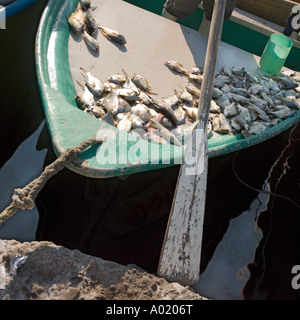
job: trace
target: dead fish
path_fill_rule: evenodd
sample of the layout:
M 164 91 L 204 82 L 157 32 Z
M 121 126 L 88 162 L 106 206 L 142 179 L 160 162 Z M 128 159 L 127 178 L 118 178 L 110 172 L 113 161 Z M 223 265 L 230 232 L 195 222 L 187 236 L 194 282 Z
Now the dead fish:
M 252 135 L 256 135 L 265 131 L 268 127 L 266 123 L 262 121 L 253 121 L 249 126 L 248 130 L 241 130 L 241 132 L 245 138 L 250 137 Z
M 138 116 L 146 123 L 152 118 L 152 116 L 149 108 L 145 105 L 141 103 L 137 103 L 131 107 L 131 114 Z
M 241 104 L 248 104 L 250 102 L 248 98 L 242 95 L 237 94 L 233 93 L 231 93 L 231 96 L 233 100 Z
M 168 104 L 173 108 L 171 109 L 175 109 L 178 105 L 180 101 L 180 99 L 176 91 L 176 89 L 174 94 L 167 97 L 162 98 L 162 100 Z
M 151 128 L 152 127 L 159 130 L 157 133 L 159 135 L 164 139 L 177 146 L 182 146 L 182 144 L 172 132 L 166 128 L 164 126 L 154 119 L 150 119 L 149 123 L 151 124 Z
M 227 76 L 231 77 L 232 76 L 232 72 L 231 68 L 224 66 L 221 68 L 221 72 Z
M 102 106 L 105 108 L 107 112 L 110 111 L 112 111 L 111 112 L 117 108 L 118 108 L 119 102 L 119 100 L 118 95 L 117 95 L 115 90 L 113 90 L 105 96 L 102 102 Z
M 104 85 L 101 80 L 91 74 L 91 69 L 88 71 L 81 67 L 79 69 L 85 73 L 84 77 L 85 76 L 86 85 L 93 94 L 97 97 L 101 97 L 104 91 Z
M 97 23 L 94 16 L 91 8 L 88 8 L 86 11 L 85 17 L 86 23 L 86 29 L 87 33 L 91 35 L 91 36 L 95 34 L 97 30 Z
M 125 45 L 127 42 L 124 36 L 117 31 L 109 28 L 107 28 L 98 24 L 98 28 L 103 35 L 104 36 L 109 40 L 116 42 L 122 45 Z
M 259 81 L 257 77 L 253 74 L 246 71 L 245 70 L 244 75 L 249 82 L 252 83 L 257 84 Z
M 270 106 L 274 105 L 272 104 L 274 103 L 272 98 L 271 97 L 270 98 L 268 94 L 262 91 L 260 94 L 263 100 L 265 100 L 269 105 Z
M 195 81 L 199 83 L 202 83 L 203 77 L 201 74 L 196 74 L 189 72 L 188 72 L 187 76 L 189 80 L 191 80 Z
M 184 68 L 182 64 L 175 62 L 177 61 L 171 60 L 167 60 L 169 61 L 164 62 L 164 65 L 168 67 L 172 70 L 176 72 L 181 74 L 188 75 L 188 71 L 185 69 Z
M 82 9 L 86 10 L 90 8 L 91 6 L 91 0 L 80 0 L 79 2 Z
M 144 104 L 148 106 L 152 103 L 152 101 L 151 97 L 147 94 L 145 92 L 141 91 L 139 94 L 139 99 L 140 97 L 139 101 Z
M 183 87 L 179 87 L 183 90 L 181 94 L 180 93 L 180 98 L 183 102 L 187 102 L 188 104 L 192 104 L 193 102 L 193 95 L 187 91 L 188 90 L 181 88 Z
M 258 96 L 252 95 L 250 97 L 250 101 L 255 105 L 259 107 L 263 110 L 265 110 L 268 106 L 268 102 L 263 99 L 259 98 Z
M 231 79 L 229 76 L 220 74 L 221 75 L 217 75 L 214 80 L 214 86 L 219 88 L 223 87 L 226 83 L 227 84 L 231 83 L 232 80 Z
M 82 33 L 85 23 L 85 17 L 84 12 L 80 6 L 77 6 L 76 11 L 72 13 L 71 14 L 67 20 L 68 23 L 70 28 L 76 35 L 80 35 Z
M 237 115 L 239 112 L 240 111 L 236 104 L 237 103 L 232 103 L 232 104 L 225 106 L 224 110 L 224 114 L 227 118 L 231 118 Z
M 171 131 L 182 144 L 186 144 L 188 140 L 188 138 L 191 134 L 192 133 L 194 128 L 197 123 L 198 122 L 193 122 L 186 121 L 186 122 L 182 124 L 177 126 L 177 127 L 172 129 Z
M 223 94 L 220 96 L 219 96 L 216 102 L 220 107 L 224 110 L 226 106 L 231 104 L 231 102 L 227 96 Z
M 98 118 L 102 119 L 106 114 L 105 110 L 103 110 L 105 109 L 99 106 L 94 105 L 90 107 L 85 109 L 89 113 L 93 115 L 97 118 Z
M 263 109 L 258 106 L 253 104 L 250 104 L 246 107 L 251 110 L 256 114 L 258 118 L 262 119 L 262 120 L 267 122 L 270 121 L 270 120 L 267 114 L 263 110 Z
M 122 70 L 126 78 L 126 80 L 124 84 L 123 83 L 123 88 L 125 89 L 129 89 L 131 90 L 138 95 L 139 95 L 140 91 L 139 90 L 136 86 L 131 79 L 131 78 L 128 74 L 123 68 Z
M 250 125 L 252 118 L 251 120 L 251 115 L 249 110 L 248 109 L 248 108 L 242 106 L 238 104 L 239 105 L 237 105 L 240 111 L 235 117 L 234 117 L 237 122 L 246 130 L 250 129 L 249 128 L 249 123 Z
M 174 112 L 178 120 L 176 123 L 176 126 L 184 123 L 186 118 L 186 113 L 183 108 L 185 106 L 181 105 L 183 106 L 178 105 L 174 110 Z
M 213 87 L 212 94 L 212 98 L 215 99 L 219 98 L 222 94 L 222 92 L 219 88 Z
M 241 88 L 232 88 L 232 92 L 241 96 L 248 97 L 249 93 L 247 89 Z
M 217 113 L 217 114 L 221 113 L 221 109 L 219 105 L 213 100 L 211 100 L 210 111 L 212 113 Z
M 136 137 L 138 137 L 138 138 L 147 140 L 147 138 L 145 138 L 145 134 L 147 134 L 147 131 L 144 129 L 136 128 L 138 129 L 133 129 L 129 132 Z
M 137 74 L 135 74 L 132 78 L 133 83 L 137 86 L 136 87 L 144 91 L 145 92 L 151 92 L 151 87 L 149 85 L 148 81 L 143 77 Z
M 127 114 L 125 114 L 118 124 L 117 127 L 119 129 L 123 131 L 129 132 L 131 130 L 133 123 L 129 115 Z
M 229 134 L 232 133 L 232 128 L 230 124 L 230 120 L 226 118 L 226 116 L 225 115 L 221 113 L 219 116 L 220 126 L 219 132 L 223 134 L 225 133 Z
M 82 36 L 84 40 L 88 47 L 90 47 L 93 51 L 98 52 L 99 52 L 99 44 L 97 40 L 90 35 L 84 30 Z
M 230 119 L 230 123 L 231 127 L 237 132 L 240 132 L 242 129 L 242 127 L 238 121 L 234 118 Z
M 294 80 L 288 77 L 284 77 L 278 76 L 279 82 L 283 85 L 285 89 L 293 89 L 297 87 L 298 85 Z
M 76 102 L 79 108 L 83 110 L 93 105 L 94 105 L 95 99 L 94 101 L 94 96 L 90 91 L 87 86 L 82 85 L 81 83 L 77 81 L 78 85 L 82 88 L 82 92 L 78 94 L 76 94 L 75 99 Z
M 298 102 L 287 98 L 282 96 L 278 96 L 278 99 L 282 101 L 285 105 L 293 109 L 298 109 L 299 107 L 299 106 Z
M 154 143 L 164 145 L 169 144 L 164 138 L 157 134 L 160 131 L 157 129 L 151 129 L 153 130 L 149 130 L 143 137 L 144 139 Z
M 124 99 L 120 97 L 118 99 L 118 103 L 112 110 L 112 114 L 115 115 L 119 113 L 129 113 L 131 111 L 131 107 L 129 103 Z
M 194 66 L 192 69 L 191 73 L 196 74 L 203 74 L 203 68 L 197 67 L 199 66 Z
M 291 100 L 296 100 L 296 91 L 294 89 L 291 89 L 284 91 L 284 96 L 287 98 Z
M 115 90 L 117 95 L 122 97 L 126 100 L 130 102 L 135 102 L 140 100 L 139 93 L 136 92 L 131 89 L 127 88 L 118 88 Z
M 293 115 L 294 115 L 295 111 L 294 111 L 287 106 L 285 105 L 279 105 L 275 106 L 267 112 L 267 113 L 276 117 L 280 119 L 284 119 L 289 117 Z
M 156 110 L 164 115 L 169 119 L 175 124 L 179 121 L 178 120 L 171 106 L 165 102 L 158 99 L 154 97 L 151 97 L 152 101 L 152 105 L 149 106 L 152 107 L 153 105 Z
M 245 68 L 243 67 L 232 67 L 231 70 L 232 70 L 232 74 L 234 75 L 243 76 L 245 71 Z
M 200 97 L 201 93 L 201 90 L 196 87 L 196 86 L 191 83 L 187 84 L 185 88 L 186 90 L 186 91 L 195 96 Z
M 183 105 L 182 107 L 190 118 L 194 121 L 198 120 L 197 119 L 198 108 L 194 107 L 187 107 Z
M 115 73 L 115 74 L 110 75 L 108 79 L 109 82 L 120 85 L 121 84 L 122 84 L 126 81 L 126 77 L 123 75 L 119 73 Z
M 260 84 L 254 84 L 250 85 L 249 89 L 248 87 L 249 94 L 258 94 L 262 92 L 265 92 L 267 90 L 268 92 L 268 89 L 267 89 L 263 86 Z

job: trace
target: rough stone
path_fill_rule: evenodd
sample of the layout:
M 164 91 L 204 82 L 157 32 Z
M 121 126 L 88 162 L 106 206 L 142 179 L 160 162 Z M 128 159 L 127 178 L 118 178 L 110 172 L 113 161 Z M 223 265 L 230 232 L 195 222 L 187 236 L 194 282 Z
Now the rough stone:
M 84 254 L 77 250 L 71 250 L 46 241 L 20 242 L 13 240 L 0 240 L 0 267 L 1 271 L 0 288 L 0 299 L 7 300 L 124 300 L 206 300 L 187 286 L 183 286 L 177 283 L 171 283 L 134 265 L 124 266 L 114 262 Z M 12 266 L 17 257 L 26 259 L 20 259 Z

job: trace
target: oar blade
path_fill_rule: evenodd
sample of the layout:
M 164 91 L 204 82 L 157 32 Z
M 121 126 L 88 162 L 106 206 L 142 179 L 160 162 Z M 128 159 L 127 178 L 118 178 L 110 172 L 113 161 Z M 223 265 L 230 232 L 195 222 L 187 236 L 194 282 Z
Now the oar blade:
M 183 163 L 180 170 L 176 189 L 169 220 L 161 253 L 158 269 L 158 275 L 163 277 L 170 281 L 175 281 L 185 285 L 190 285 L 198 282 L 200 271 L 200 264 L 205 206 L 208 161 L 207 150 L 207 135 L 204 129 L 196 129 L 193 132 L 191 139 L 187 146 Z

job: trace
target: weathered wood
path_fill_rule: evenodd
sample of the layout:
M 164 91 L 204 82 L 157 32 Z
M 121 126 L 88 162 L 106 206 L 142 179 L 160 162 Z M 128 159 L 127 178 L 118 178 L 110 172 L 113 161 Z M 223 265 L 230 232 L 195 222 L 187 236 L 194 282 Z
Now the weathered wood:
M 294 6 L 300 3 L 300 0 L 288 1 L 290 0 L 271 0 L 273 1 L 267 0 L 254 1 L 244 0 L 237 0 L 236 7 L 245 11 L 248 12 L 284 27 L 293 7 Z
M 198 115 L 199 120 L 189 140 L 179 175 L 167 228 L 158 267 L 158 275 L 165 277 L 168 281 L 176 281 L 182 284 L 193 284 L 197 282 L 199 278 L 203 227 L 205 207 L 208 160 L 207 133 L 206 129 L 213 87 L 223 22 L 226 0 L 216 0 L 211 24 L 205 61 L 203 79 L 201 87 L 201 95 L 199 100 Z

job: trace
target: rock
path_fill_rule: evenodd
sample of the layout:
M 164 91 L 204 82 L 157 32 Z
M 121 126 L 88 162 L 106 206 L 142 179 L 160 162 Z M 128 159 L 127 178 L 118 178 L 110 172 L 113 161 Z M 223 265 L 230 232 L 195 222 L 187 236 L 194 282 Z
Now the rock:
M 170 283 L 164 279 L 149 273 L 134 265 L 124 266 L 114 262 L 84 254 L 77 250 L 71 250 L 46 241 L 20 242 L 13 240 L 0 240 L 0 299 L 7 300 L 130 300 L 206 300 L 191 289 L 176 283 Z

